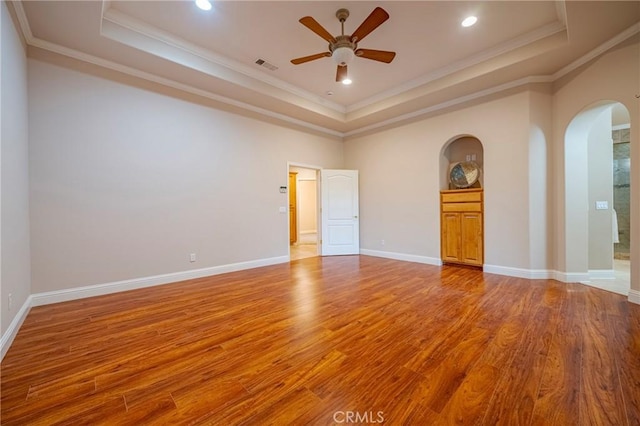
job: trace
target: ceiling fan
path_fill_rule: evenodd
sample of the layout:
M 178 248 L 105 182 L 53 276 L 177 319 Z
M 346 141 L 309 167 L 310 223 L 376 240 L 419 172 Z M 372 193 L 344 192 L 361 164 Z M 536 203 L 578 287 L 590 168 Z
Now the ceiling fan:
M 371 13 L 354 32 L 350 36 L 344 34 L 344 23 L 350 14 L 347 9 L 340 9 L 336 12 L 336 16 L 341 23 L 342 30 L 342 34 L 334 37 L 312 17 L 308 16 L 302 18 L 298 21 L 328 42 L 329 42 L 329 51 L 298 58 L 290 60 L 295 65 L 297 65 L 326 57 L 332 57 L 337 65 L 336 81 L 344 81 L 347 77 L 347 66 L 355 56 L 386 63 L 390 63 L 394 59 L 396 52 L 367 49 L 358 49 L 358 43 L 389 18 L 389 14 L 382 8 L 376 7 Z

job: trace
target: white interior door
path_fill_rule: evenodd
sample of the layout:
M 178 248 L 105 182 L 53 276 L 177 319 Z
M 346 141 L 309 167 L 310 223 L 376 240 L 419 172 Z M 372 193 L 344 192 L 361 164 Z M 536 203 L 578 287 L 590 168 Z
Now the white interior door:
M 342 255 L 359 254 L 359 208 L 358 185 L 358 170 L 330 170 L 322 169 L 321 174 L 321 186 L 322 198 L 321 219 L 322 236 L 321 255 Z

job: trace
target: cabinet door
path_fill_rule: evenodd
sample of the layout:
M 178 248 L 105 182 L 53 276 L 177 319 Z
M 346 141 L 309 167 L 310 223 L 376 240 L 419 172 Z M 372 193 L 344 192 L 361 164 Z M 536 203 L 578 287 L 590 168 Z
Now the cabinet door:
M 460 262 L 461 258 L 461 213 L 453 212 L 446 212 L 442 214 L 441 256 L 443 261 Z
M 478 212 L 466 212 L 461 214 L 461 244 L 462 248 L 461 253 L 461 260 L 468 264 L 477 265 L 481 266 L 483 263 L 482 213 Z

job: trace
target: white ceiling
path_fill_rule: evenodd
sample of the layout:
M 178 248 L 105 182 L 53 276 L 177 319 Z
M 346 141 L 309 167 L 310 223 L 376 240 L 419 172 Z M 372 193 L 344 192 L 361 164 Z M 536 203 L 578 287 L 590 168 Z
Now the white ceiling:
M 51 51 L 153 81 L 260 115 L 282 120 L 338 136 L 346 136 L 410 118 L 474 98 L 528 83 L 551 82 L 640 31 L 640 2 L 590 1 L 586 2 L 514 1 L 475 2 L 449 1 L 399 1 L 379 2 L 357 1 L 216 1 L 211 12 L 200 11 L 192 1 L 138 1 L 86 2 L 29 1 L 16 4 L 16 13 L 33 57 Z M 351 34 L 377 5 L 383 8 L 391 15 L 389 19 L 358 44 L 360 48 L 396 51 L 397 55 L 390 65 L 357 57 L 348 69 L 353 85 L 345 86 L 335 81 L 336 66 L 329 57 L 299 65 L 288 62 L 294 58 L 327 51 L 327 42 L 297 21 L 304 16 L 312 16 L 333 35 L 340 35 L 340 24 L 334 15 L 338 8 L 349 8 L 350 16 L 345 24 L 345 33 Z M 471 14 L 478 16 L 478 23 L 469 29 L 459 26 L 462 19 Z M 254 63 L 259 57 L 278 67 L 274 72 Z

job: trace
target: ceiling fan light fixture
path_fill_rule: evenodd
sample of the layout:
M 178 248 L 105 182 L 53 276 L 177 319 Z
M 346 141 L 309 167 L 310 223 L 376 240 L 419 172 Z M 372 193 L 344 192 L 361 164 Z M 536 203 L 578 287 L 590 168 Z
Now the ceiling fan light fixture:
M 195 0 L 195 5 L 196 3 L 197 7 L 203 10 L 207 11 L 212 9 L 212 5 L 210 1 L 208 0 Z
M 343 85 L 348 85 L 352 84 L 352 80 L 348 77 L 346 77 L 341 81 Z
M 336 64 L 340 66 L 344 66 L 349 64 L 353 59 L 355 55 L 354 50 L 349 47 L 339 47 L 332 51 L 332 56 L 331 56 Z

